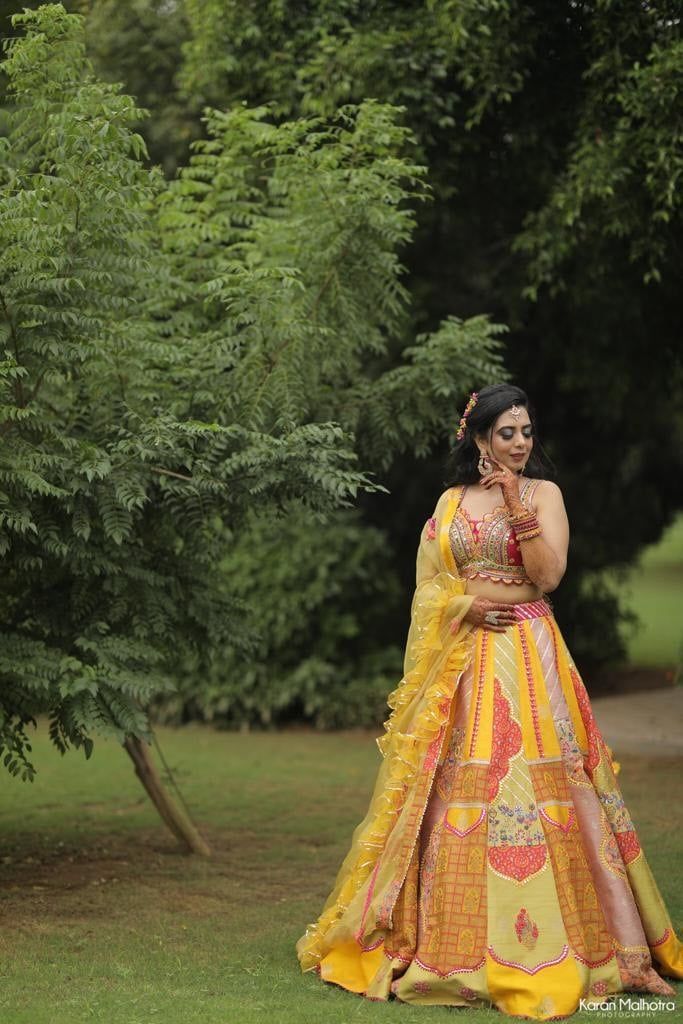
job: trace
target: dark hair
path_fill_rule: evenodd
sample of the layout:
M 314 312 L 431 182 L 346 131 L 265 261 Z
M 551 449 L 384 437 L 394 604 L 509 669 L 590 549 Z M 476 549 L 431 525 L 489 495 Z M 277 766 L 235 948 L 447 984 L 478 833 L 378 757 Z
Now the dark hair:
M 527 477 L 547 479 L 556 475 L 554 465 L 545 452 L 537 436 L 535 414 L 525 392 L 513 384 L 501 383 L 486 386 L 479 391 L 477 401 L 467 416 L 464 435 L 461 440 L 456 440 L 448 455 L 444 469 L 446 476 L 443 486 L 448 487 L 461 483 L 475 483 L 482 479 L 477 467 L 480 453 L 474 439 L 474 434 L 485 435 L 499 416 L 514 404 L 524 406 L 528 412 L 532 429 L 533 447 L 524 470 Z

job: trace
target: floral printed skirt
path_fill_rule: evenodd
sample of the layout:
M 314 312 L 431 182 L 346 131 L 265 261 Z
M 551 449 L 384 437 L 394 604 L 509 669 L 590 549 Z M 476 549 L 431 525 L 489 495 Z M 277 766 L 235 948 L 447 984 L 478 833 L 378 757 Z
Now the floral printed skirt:
M 675 991 L 659 974 L 683 978 L 683 951 L 645 856 L 615 776 L 618 768 L 594 720 L 588 695 L 546 600 L 515 605 L 519 621 L 501 633 L 477 628 L 472 659 L 460 678 L 413 855 L 393 910 L 391 927 L 380 944 L 363 951 L 363 976 L 360 981 L 346 949 L 331 950 L 318 967 L 322 978 L 374 999 L 396 998 L 411 1003 L 496 1007 L 509 1015 L 542 1020 L 568 1016 L 580 1007 L 580 999 L 592 1001 L 625 992 L 655 993 L 670 1000 Z

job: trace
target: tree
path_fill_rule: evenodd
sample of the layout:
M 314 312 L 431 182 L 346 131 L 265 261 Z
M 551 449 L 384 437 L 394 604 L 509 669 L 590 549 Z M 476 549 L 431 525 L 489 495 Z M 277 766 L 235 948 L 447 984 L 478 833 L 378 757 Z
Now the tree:
M 0 524 L 4 568 L 0 740 L 9 772 L 33 779 L 26 725 L 48 714 L 51 738 L 63 753 L 71 744 L 91 755 L 94 733 L 115 735 L 128 749 L 142 777 L 150 700 L 173 689 L 178 664 L 192 661 L 203 673 L 222 646 L 248 651 L 254 642 L 240 594 L 227 589 L 219 565 L 231 538 L 256 515 L 324 514 L 350 507 L 358 492 L 381 489 L 359 466 L 378 449 L 375 430 L 384 430 L 389 448 L 427 448 L 441 425 L 430 412 L 451 401 L 454 387 L 432 375 L 446 360 L 469 373 L 495 370 L 500 328 L 481 317 L 469 325 L 451 320 L 408 352 L 404 366 L 383 372 L 380 366 L 405 311 L 396 247 L 408 240 L 414 219 L 408 203 L 422 192 L 423 169 L 399 151 L 411 143 L 393 108 L 373 102 L 340 110 L 334 117 L 274 126 L 264 110 L 205 111 L 208 135 L 178 179 L 167 184 L 157 167 L 145 167 L 145 144 L 132 128 L 145 114 L 118 86 L 98 81 L 86 56 L 83 19 L 55 3 L 13 17 L 25 35 L 8 40 L 3 68 L 13 103 L 0 166 L 0 303 L 4 344 Z
M 163 347 L 151 325 L 158 312 L 154 290 L 170 273 L 158 241 L 153 205 L 166 185 L 158 170 L 143 168 L 144 143 L 129 127 L 142 115 L 129 97 L 95 79 L 85 57 L 82 19 L 50 5 L 14 17 L 26 33 L 10 43 L 3 66 L 14 101 L 10 133 L 2 146 L 0 290 L 4 355 L 2 364 L 0 534 L 3 565 L 0 742 L 7 770 L 28 780 L 35 776 L 25 727 L 40 714 L 49 715 L 51 739 L 62 753 L 72 744 L 91 756 L 94 733 L 115 735 L 139 756 L 150 733 L 145 708 L 152 695 L 173 686 L 172 664 L 180 652 L 205 652 L 213 639 L 231 632 L 236 643 L 238 608 L 222 590 L 215 566 L 223 543 L 221 523 L 237 526 L 255 502 L 275 506 L 295 499 L 320 512 L 347 503 L 359 488 L 376 486 L 357 467 L 342 430 L 332 423 L 272 425 L 269 433 L 252 426 L 174 416 L 169 370 L 176 356 L 172 342 Z
M 420 207 L 414 241 L 405 256 L 417 330 L 428 330 L 449 315 L 472 317 L 484 311 L 510 327 L 504 352 L 508 370 L 536 401 L 542 434 L 557 465 L 572 526 L 571 564 L 555 600 L 570 642 L 585 671 L 625 653 L 619 626 L 630 622 L 599 576 L 605 566 L 627 567 L 645 544 L 655 542 L 679 508 L 681 357 L 678 336 L 678 262 L 681 232 L 681 137 L 678 113 L 682 66 L 679 9 L 669 0 L 608 0 L 597 5 L 511 0 L 432 0 L 428 3 L 261 3 L 225 8 L 215 0 L 186 0 L 185 11 L 191 29 L 177 81 L 187 101 L 272 103 L 280 118 L 327 111 L 367 96 L 406 106 L 405 121 L 417 139 L 417 158 L 427 165 L 434 202 Z M 422 488 L 438 478 L 439 464 L 435 456 L 417 468 L 399 458 L 391 468 L 392 480 L 424 473 Z M 400 521 L 391 543 L 407 532 Z
M 424 455 L 441 435 L 459 389 L 482 376 L 492 380 L 504 373 L 499 356 L 501 327 L 480 316 L 464 322 L 451 318 L 404 350 L 402 362 L 392 366 L 392 349 L 410 326 L 409 296 L 400 281 L 402 266 L 396 252 L 410 240 L 415 215 L 406 201 L 420 199 L 422 168 L 397 155 L 410 147 L 409 132 L 395 124 L 396 110 L 371 102 L 341 109 L 335 116 L 301 118 L 274 128 L 264 107 L 251 110 L 241 105 L 206 116 L 208 140 L 195 143 L 194 156 L 159 201 L 162 237 L 173 261 L 173 287 L 164 308 L 173 310 L 171 321 L 159 321 L 162 334 L 185 332 L 189 344 L 175 372 L 185 415 L 205 417 L 207 404 L 222 418 L 261 425 L 300 415 L 314 422 L 333 419 L 351 436 L 362 465 L 380 474 L 402 450 Z M 376 721 L 401 661 L 395 640 L 395 621 L 401 601 L 382 533 L 369 530 L 351 511 L 333 516 L 324 531 L 296 504 L 278 524 L 268 509 L 255 513 L 236 538 L 230 537 L 223 563 L 227 587 L 251 599 L 251 621 L 262 639 L 246 654 L 219 643 L 210 673 L 200 672 L 192 660 L 183 668 L 181 690 L 158 713 L 183 718 L 192 715 L 233 723 L 271 723 L 298 712 L 322 725 Z M 358 593 L 376 593 L 379 609 L 370 619 L 358 600 Z M 258 400 L 239 405 L 245 392 Z M 205 281 L 212 302 L 203 301 Z

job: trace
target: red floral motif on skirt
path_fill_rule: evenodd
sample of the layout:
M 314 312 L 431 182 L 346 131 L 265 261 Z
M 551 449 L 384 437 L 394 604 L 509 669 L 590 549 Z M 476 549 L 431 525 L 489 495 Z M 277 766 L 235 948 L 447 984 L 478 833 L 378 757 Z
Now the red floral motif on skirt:
M 528 949 L 534 949 L 538 938 L 539 932 L 537 925 L 530 917 L 526 908 L 522 907 L 518 913 L 515 920 L 515 931 L 519 942 Z
M 546 847 L 543 843 L 533 846 L 489 847 L 488 856 L 491 866 L 502 875 L 521 881 L 541 869 L 546 859 Z
M 488 780 L 488 800 L 494 799 L 498 791 L 500 782 L 505 776 L 509 769 L 509 760 L 520 750 L 522 742 L 522 735 L 520 725 L 511 717 L 509 701 L 502 695 L 500 681 L 494 677 L 494 704 L 491 757 Z
M 609 833 L 604 840 L 601 851 L 605 862 L 610 869 L 615 873 L 625 877 L 623 866 L 624 860 L 614 834 L 611 834 L 608 826 L 605 822 L 601 827 L 601 831 Z
M 615 835 L 624 864 L 629 864 L 637 857 L 641 849 L 639 841 L 635 831 L 619 832 Z

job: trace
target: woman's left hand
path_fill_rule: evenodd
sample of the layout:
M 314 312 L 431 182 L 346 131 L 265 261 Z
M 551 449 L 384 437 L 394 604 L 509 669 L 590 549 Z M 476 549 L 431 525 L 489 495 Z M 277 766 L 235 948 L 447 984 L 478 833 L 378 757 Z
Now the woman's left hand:
M 519 489 L 519 476 L 507 467 L 501 464 L 490 455 L 486 456 L 493 466 L 493 471 L 481 479 L 482 486 L 487 489 L 497 484 L 501 487 L 505 503 L 509 506 L 513 506 L 521 501 Z

